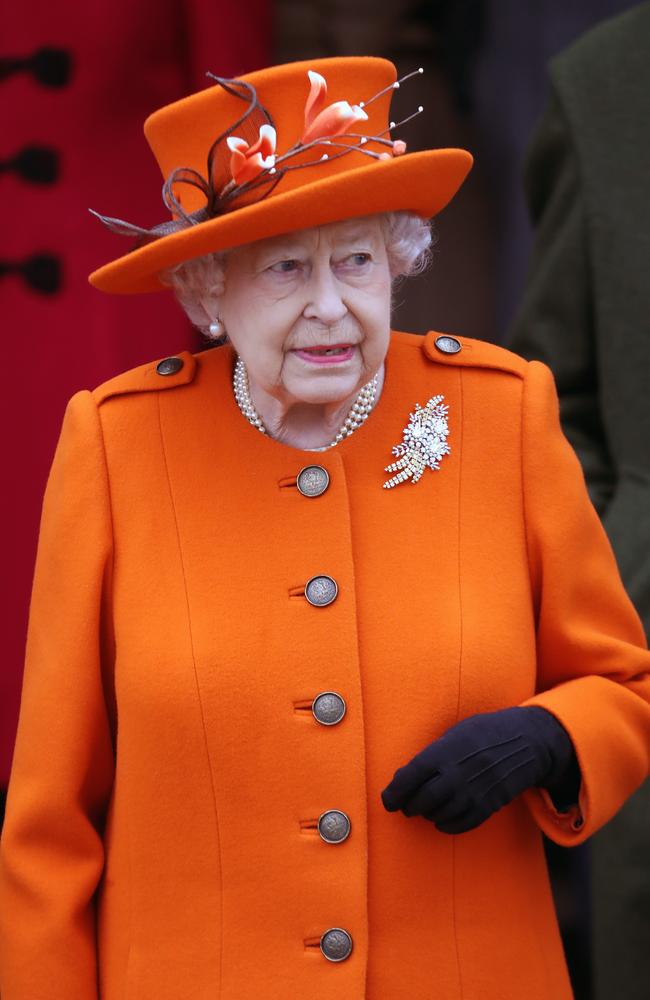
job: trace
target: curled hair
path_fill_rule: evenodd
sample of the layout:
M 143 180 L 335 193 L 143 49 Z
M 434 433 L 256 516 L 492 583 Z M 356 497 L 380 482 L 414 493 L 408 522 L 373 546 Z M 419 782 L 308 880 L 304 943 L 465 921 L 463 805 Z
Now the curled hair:
M 422 218 L 411 212 L 403 211 L 386 212 L 379 216 L 384 236 L 391 278 L 395 282 L 407 277 L 418 275 L 425 271 L 431 262 L 432 256 L 431 248 L 436 238 L 434 234 L 431 221 Z
M 185 261 L 160 273 L 160 280 L 172 288 L 176 297 L 194 326 L 198 328 L 209 341 L 224 340 L 223 334 L 213 335 L 209 329 L 211 322 L 219 314 L 219 301 L 225 290 L 225 263 L 228 250 L 211 253 Z M 422 273 L 429 266 L 431 259 L 431 248 L 435 240 L 431 222 L 409 211 L 393 211 L 378 215 L 384 237 L 391 279 L 394 285 L 404 278 Z

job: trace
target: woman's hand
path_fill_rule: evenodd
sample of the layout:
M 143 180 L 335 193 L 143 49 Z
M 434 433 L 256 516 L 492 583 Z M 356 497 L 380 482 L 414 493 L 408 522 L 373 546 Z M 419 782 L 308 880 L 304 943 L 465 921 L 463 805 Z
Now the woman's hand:
M 439 830 L 446 833 L 461 833 L 473 829 L 527 788 L 541 785 L 548 788 L 557 804 L 567 805 L 577 800 L 580 781 L 580 773 L 571 741 L 565 729 L 550 712 L 536 706 L 525 706 L 471 716 L 452 727 L 444 735 L 427 746 L 407 764 L 397 770 L 391 782 L 382 792 L 382 801 L 388 811 L 400 810 L 408 817 L 420 815 L 434 822 Z

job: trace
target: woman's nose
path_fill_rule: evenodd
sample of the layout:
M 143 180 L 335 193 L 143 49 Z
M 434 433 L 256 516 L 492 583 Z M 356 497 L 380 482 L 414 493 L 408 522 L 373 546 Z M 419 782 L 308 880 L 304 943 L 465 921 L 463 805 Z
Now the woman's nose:
M 315 267 L 312 273 L 307 291 L 307 304 L 303 312 L 304 318 L 317 320 L 326 325 L 333 325 L 343 319 L 347 312 L 347 307 L 341 295 L 340 285 L 330 267 L 328 266 L 321 269 Z

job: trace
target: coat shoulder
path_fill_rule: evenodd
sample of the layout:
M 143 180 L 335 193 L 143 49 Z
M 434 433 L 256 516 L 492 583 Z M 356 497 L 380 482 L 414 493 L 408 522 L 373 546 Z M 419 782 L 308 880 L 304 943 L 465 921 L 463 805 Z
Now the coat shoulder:
M 188 351 L 183 351 L 175 355 L 159 358 L 128 370 L 102 383 L 93 390 L 93 396 L 98 406 L 108 399 L 120 395 L 145 392 L 166 390 L 191 383 L 195 376 L 197 364 L 196 357 Z
M 433 331 L 429 331 L 425 336 L 417 338 L 424 354 L 430 362 L 450 367 L 476 368 L 497 371 L 523 379 L 528 369 L 528 362 L 510 350 L 494 344 L 470 338 Z
M 611 89 L 611 74 L 603 72 L 604 67 L 610 70 L 619 70 L 622 74 L 622 80 L 617 78 L 616 94 L 619 102 L 621 98 L 621 82 L 631 82 L 641 89 L 645 81 L 645 74 L 639 73 L 647 64 L 650 23 L 650 4 L 642 3 L 598 22 L 595 26 L 581 34 L 575 41 L 550 60 L 549 67 L 550 73 L 555 82 L 580 88 L 586 98 L 590 97 L 592 85 L 601 83 Z

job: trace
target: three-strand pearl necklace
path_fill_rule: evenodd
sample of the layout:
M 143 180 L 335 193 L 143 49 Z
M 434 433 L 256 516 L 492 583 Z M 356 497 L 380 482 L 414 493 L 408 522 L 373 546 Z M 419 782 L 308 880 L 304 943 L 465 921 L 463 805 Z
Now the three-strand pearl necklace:
M 329 444 L 322 447 L 303 450 L 324 451 L 333 447 L 352 434 L 367 418 L 375 403 L 379 377 L 378 372 L 372 379 L 361 388 L 344 422 L 336 436 Z M 255 408 L 250 395 L 247 369 L 242 359 L 238 357 L 234 368 L 233 387 L 235 398 L 242 413 L 250 423 L 262 433 L 269 434 L 261 418 Z

